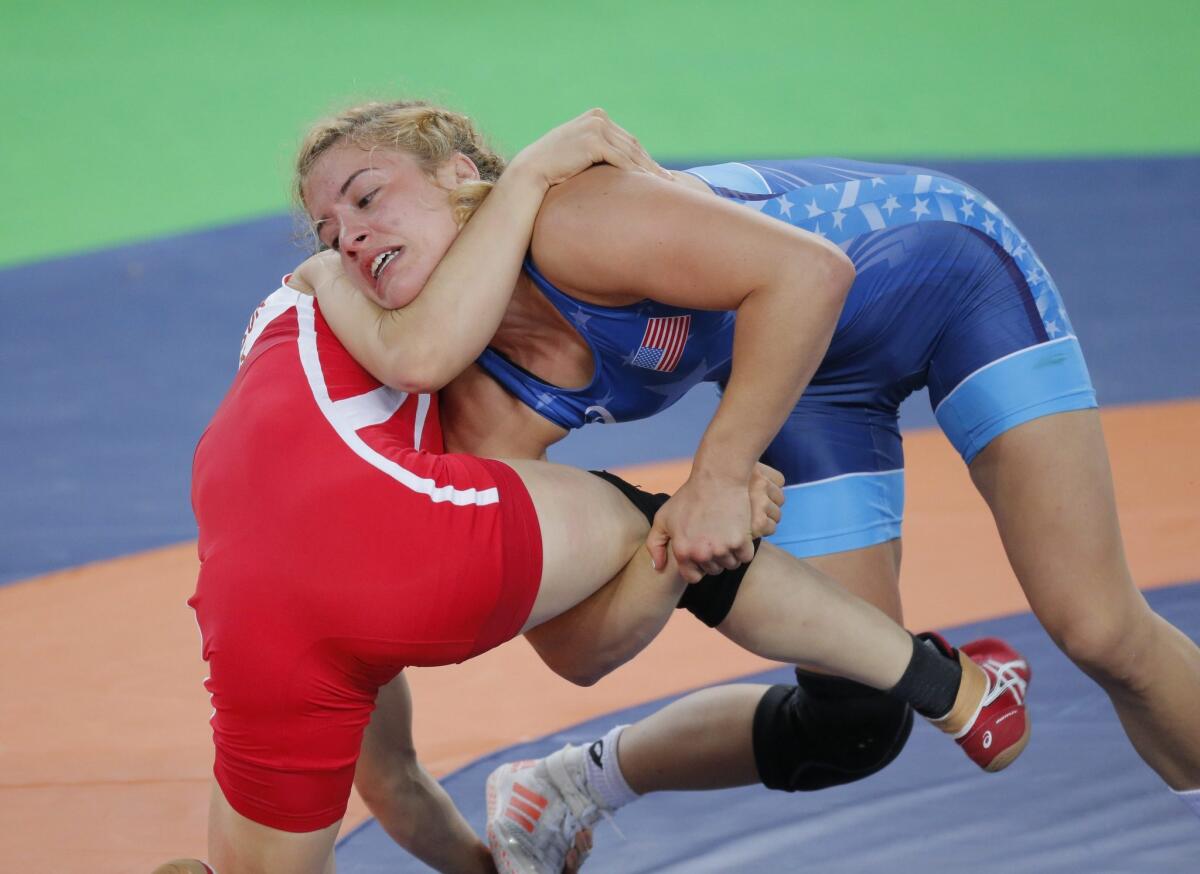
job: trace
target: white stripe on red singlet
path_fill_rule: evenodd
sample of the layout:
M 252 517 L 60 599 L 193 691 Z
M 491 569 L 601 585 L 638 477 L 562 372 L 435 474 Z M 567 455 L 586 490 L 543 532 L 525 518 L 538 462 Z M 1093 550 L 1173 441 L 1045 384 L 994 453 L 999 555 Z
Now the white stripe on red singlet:
M 317 347 L 313 298 L 299 293 L 295 302 L 298 326 L 298 346 L 301 363 L 317 406 L 338 435 L 355 454 L 374 467 L 413 491 L 428 496 L 434 503 L 445 502 L 458 506 L 487 505 L 499 502 L 498 490 L 494 487 L 486 489 L 457 489 L 449 485 L 437 485 L 435 481 L 419 475 L 377 452 L 367 445 L 357 433 L 353 419 L 343 414 L 353 408 L 341 406 L 345 401 L 332 402 L 325 382 Z M 429 396 L 422 396 L 427 411 L 429 404 Z M 423 427 L 423 419 L 418 424 Z
M 418 397 L 418 404 L 415 417 L 413 444 L 415 448 L 420 449 L 423 432 L 431 401 L 430 395 L 421 393 Z
M 254 311 L 243 338 L 239 362 L 239 366 L 244 361 L 254 344 L 270 322 L 280 315 L 292 308 L 301 297 L 307 297 L 302 293 L 283 285 L 262 302 Z
M 398 411 L 408 397 L 408 393 L 394 389 L 388 386 L 381 386 L 376 389 L 366 393 L 332 402 L 336 415 L 354 431 L 386 422 Z

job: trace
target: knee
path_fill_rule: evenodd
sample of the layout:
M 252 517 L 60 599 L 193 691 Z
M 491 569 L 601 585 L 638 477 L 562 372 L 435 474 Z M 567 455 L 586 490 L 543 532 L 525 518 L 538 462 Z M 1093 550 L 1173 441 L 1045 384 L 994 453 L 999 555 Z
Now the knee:
M 1153 631 L 1152 615 L 1142 600 L 1140 609 L 1126 604 L 1106 606 L 1098 609 L 1076 610 L 1043 621 L 1048 632 L 1057 645 L 1079 668 L 1099 682 L 1132 685 L 1137 683 Z
M 797 686 L 773 686 L 761 700 L 754 718 L 754 753 L 761 781 L 769 788 L 790 791 L 812 791 L 857 781 L 880 771 L 896 758 L 906 743 L 914 721 L 911 708 L 881 692 L 847 680 L 797 671 Z
M 607 660 L 598 655 L 585 661 L 573 660 L 554 663 L 546 662 L 552 671 L 572 684 L 581 687 L 589 687 L 593 686 L 622 664 L 613 660 Z

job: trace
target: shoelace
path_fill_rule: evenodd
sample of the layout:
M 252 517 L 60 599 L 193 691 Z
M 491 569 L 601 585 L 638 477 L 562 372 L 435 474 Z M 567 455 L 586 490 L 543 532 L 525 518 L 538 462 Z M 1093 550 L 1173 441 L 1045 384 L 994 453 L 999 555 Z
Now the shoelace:
M 544 760 L 550 780 L 562 795 L 570 811 L 582 826 L 589 827 L 602 817 L 610 824 L 619 837 L 625 840 L 626 836 L 616 823 L 610 811 L 599 805 L 582 789 L 578 786 L 567 770 L 564 763 L 565 756 L 555 754 Z M 563 834 L 573 840 L 575 831 L 574 827 L 567 831 L 568 822 L 564 819 Z
M 1006 662 L 1000 662 L 994 659 L 988 659 L 981 665 L 988 673 L 995 676 L 996 680 L 982 702 L 982 706 L 986 706 L 994 701 L 1007 691 L 1011 691 L 1017 703 L 1022 703 L 1027 689 L 1027 681 L 1017 673 L 1017 669 L 1027 669 L 1027 661 L 1020 659 L 1013 660 Z

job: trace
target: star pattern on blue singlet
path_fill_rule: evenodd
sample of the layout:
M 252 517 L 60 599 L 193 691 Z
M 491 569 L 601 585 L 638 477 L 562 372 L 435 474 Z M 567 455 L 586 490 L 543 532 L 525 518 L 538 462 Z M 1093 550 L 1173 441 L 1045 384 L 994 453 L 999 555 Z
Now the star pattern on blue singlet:
M 1058 292 L 1043 263 L 1007 216 L 989 198 L 956 180 L 927 174 L 877 176 L 809 186 L 774 168 L 747 163 L 770 185 L 771 194 L 750 194 L 721 188 L 722 195 L 845 247 L 858 235 L 922 221 L 946 221 L 974 228 L 998 243 L 1016 262 L 1030 288 L 1048 336 L 1052 338 L 1073 334 Z

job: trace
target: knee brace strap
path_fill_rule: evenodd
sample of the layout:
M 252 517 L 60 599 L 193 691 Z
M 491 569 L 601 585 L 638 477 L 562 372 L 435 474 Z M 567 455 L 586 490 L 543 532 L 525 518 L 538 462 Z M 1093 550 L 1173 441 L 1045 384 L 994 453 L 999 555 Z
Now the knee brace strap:
M 911 707 L 881 692 L 848 680 L 797 670 L 797 686 L 772 686 L 758 704 L 753 725 L 754 752 L 760 779 L 768 788 L 792 792 L 816 790 L 857 781 L 881 770 L 899 754 L 912 730 L 913 718 Z
M 607 471 L 599 470 L 592 470 L 588 472 L 602 479 L 614 486 L 633 504 L 636 509 L 644 515 L 648 523 L 652 525 L 656 512 L 669 500 L 670 495 L 663 493 L 651 493 L 642 489 Z
M 709 627 L 716 627 L 723 621 L 731 610 L 744 577 L 753 559 L 749 562 L 731 570 L 724 570 L 719 574 L 706 576 L 696 583 L 687 586 L 677 605 L 677 609 L 687 609 Z M 761 542 L 761 538 L 752 541 L 756 555 Z
M 734 569 L 707 576 L 697 583 L 688 586 L 677 604 L 677 608 L 689 610 L 710 628 L 719 625 L 730 612 L 749 563 Z M 621 491 L 652 525 L 655 514 L 671 496 L 661 493 L 649 493 L 607 471 L 588 471 L 605 480 Z M 753 544 L 756 554 L 761 540 L 756 539 Z

